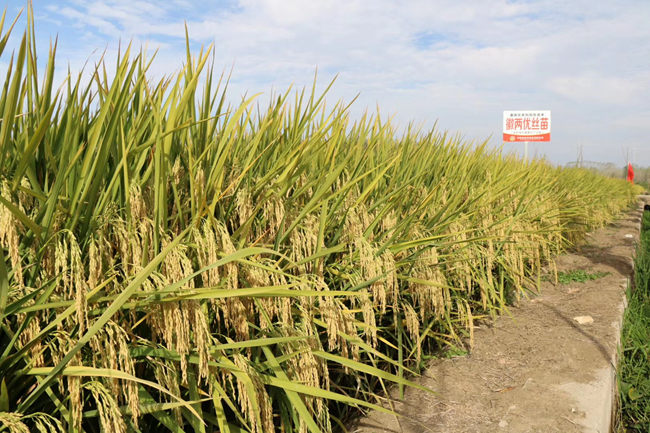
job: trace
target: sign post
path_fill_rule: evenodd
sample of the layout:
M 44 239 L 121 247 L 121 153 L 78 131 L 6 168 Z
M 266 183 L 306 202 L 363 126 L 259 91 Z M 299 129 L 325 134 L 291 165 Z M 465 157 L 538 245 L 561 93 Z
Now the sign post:
M 527 161 L 528 161 L 528 141 L 524 142 L 524 160 Z
M 518 111 L 503 111 L 503 142 L 509 143 L 516 142 L 524 142 L 524 159 L 528 161 L 528 142 L 546 142 L 550 141 L 551 124 L 551 110 L 520 110 Z

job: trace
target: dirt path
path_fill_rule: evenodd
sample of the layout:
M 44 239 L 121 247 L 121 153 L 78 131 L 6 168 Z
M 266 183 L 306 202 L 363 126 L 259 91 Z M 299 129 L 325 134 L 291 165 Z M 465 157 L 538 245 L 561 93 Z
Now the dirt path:
M 524 301 L 510 309 L 512 317 L 505 316 L 476 330 L 474 348 L 468 357 L 435 361 L 424 374 L 419 382 L 439 393 L 434 395 L 407 388 L 404 402 L 397 403 L 396 410 L 405 416 L 399 418 L 376 412 L 361 420 L 351 432 L 360 433 L 472 432 L 609 433 L 601 426 L 608 425 L 611 414 L 611 394 L 606 391 L 615 385 L 613 372 L 626 286 L 633 269 L 633 257 L 643 206 L 613 224 L 588 235 L 585 244 L 572 253 L 561 256 L 556 261 L 559 271 L 583 269 L 589 272 L 609 272 L 607 276 L 583 283 L 557 284 L 543 283 L 540 295 Z M 573 319 L 578 316 L 592 316 L 593 323 L 580 324 Z

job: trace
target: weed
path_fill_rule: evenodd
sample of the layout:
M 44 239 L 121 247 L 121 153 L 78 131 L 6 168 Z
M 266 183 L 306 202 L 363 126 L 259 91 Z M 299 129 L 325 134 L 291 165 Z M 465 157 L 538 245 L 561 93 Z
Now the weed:
M 561 284 L 568 284 L 577 282 L 580 283 L 584 283 L 588 281 L 599 279 L 606 276 L 612 274 L 609 272 L 598 272 L 590 273 L 584 270 L 577 269 L 565 272 L 558 272 L 558 282 Z
M 447 358 L 465 357 L 469 352 L 464 348 L 456 346 L 451 346 L 448 350 L 444 352 L 444 357 Z

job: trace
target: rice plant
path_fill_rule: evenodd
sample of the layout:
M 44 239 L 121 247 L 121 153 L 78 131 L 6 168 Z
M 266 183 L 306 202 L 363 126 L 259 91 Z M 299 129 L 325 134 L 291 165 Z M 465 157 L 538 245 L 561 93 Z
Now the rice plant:
M 154 82 L 147 77 L 150 60 L 127 46 L 112 66 L 100 60 L 86 81 L 81 73 L 54 84 L 56 43 L 52 44 L 44 71 L 38 71 L 33 14 L 28 10 L 28 22 L 17 52 L 7 60 L 4 51 L 12 26 L 4 32 L 5 14 L 0 25 L 0 56 L 9 63 L 0 99 L 0 431 L 137 432 L 324 432 L 336 430 L 352 412 L 362 409 L 388 410 L 381 405 L 388 385 L 419 386 L 411 380 L 434 349 L 473 341 L 473 320 L 500 312 L 511 298 L 536 283 L 541 269 L 557 253 L 591 229 L 609 222 L 636 199 L 634 186 L 578 169 L 560 169 L 540 160 L 527 163 L 482 144 L 473 145 L 434 130 L 401 133 L 377 114 L 352 119 L 344 102 L 328 108 L 315 89 L 275 95 L 264 109 L 253 96 L 234 106 L 227 103 L 227 78 L 214 73 L 211 48 L 187 57 L 179 73 Z

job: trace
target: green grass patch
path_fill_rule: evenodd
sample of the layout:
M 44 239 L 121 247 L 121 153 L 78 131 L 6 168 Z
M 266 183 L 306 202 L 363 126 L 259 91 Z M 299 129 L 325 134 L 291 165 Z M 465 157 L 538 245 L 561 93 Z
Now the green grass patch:
M 645 212 L 643 218 L 641 240 L 636 252 L 634 286 L 628 289 L 628 307 L 624 315 L 618 373 L 618 378 L 620 398 L 620 409 L 622 417 L 619 432 L 650 432 L 650 426 L 650 212 Z
M 596 280 L 611 274 L 608 272 L 597 272 L 591 273 L 584 270 L 577 269 L 565 272 L 558 272 L 558 282 L 562 284 L 567 284 L 576 282 L 583 283 L 587 281 Z
M 448 350 L 444 352 L 444 357 L 449 359 L 459 357 L 463 357 L 467 356 L 469 352 L 464 348 L 456 346 L 451 346 Z

